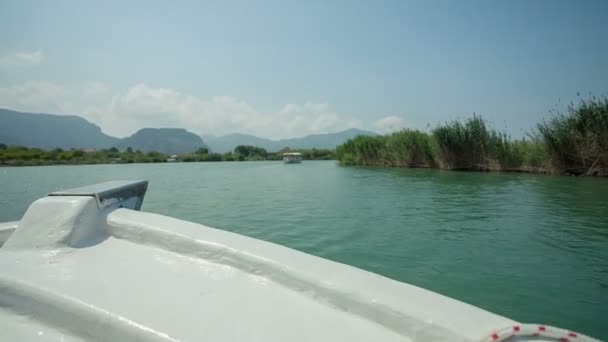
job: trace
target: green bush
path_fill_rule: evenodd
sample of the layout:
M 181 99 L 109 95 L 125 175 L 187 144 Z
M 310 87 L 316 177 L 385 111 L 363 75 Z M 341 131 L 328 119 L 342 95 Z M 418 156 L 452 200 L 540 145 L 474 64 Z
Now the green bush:
M 580 102 L 578 106 L 570 105 L 567 114 L 558 114 L 553 118 L 537 125 L 537 135 L 543 140 L 555 171 L 560 173 L 583 174 L 595 174 L 608 175 L 608 98 L 599 99 L 594 97 L 589 100 Z
M 415 130 L 407 130 L 407 129 L 388 136 L 385 141 L 386 151 L 383 158 L 387 164 L 394 166 L 399 166 L 418 167 L 425 166 L 430 167 L 436 165 L 434 148 L 432 138 L 426 133 Z
M 488 157 L 489 144 L 494 143 L 496 138 L 498 138 L 496 133 L 487 129 L 484 119 L 475 114 L 472 118 L 467 119 L 463 122 L 458 120 L 447 123 L 445 125 L 436 127 L 432 132 L 438 144 L 439 150 L 439 157 L 447 168 L 452 169 L 459 169 L 482 170 L 487 169 L 489 164 Z M 501 148 L 497 146 L 493 146 L 497 151 Z

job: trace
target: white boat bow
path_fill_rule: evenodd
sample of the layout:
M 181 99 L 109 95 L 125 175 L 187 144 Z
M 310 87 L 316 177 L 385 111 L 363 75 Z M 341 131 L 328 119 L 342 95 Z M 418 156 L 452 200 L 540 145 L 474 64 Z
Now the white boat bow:
M 266 341 L 499 341 L 514 336 L 512 340 L 530 339 L 552 341 L 556 338 L 568 338 L 572 341 L 594 340 L 586 336 L 550 327 L 526 325 L 445 296 L 349 266 L 320 258 L 274 244 L 170 217 L 139 211 L 147 186 L 146 180 L 105 183 L 93 186 L 57 192 L 33 202 L 20 222 L 0 224 L 0 341 L 11 341 Z

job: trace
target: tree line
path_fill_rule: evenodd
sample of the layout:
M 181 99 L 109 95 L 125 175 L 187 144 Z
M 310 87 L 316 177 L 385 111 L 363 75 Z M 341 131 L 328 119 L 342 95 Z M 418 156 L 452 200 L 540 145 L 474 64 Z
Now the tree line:
M 124 151 L 114 148 L 94 150 L 86 149 L 72 149 L 66 150 L 58 148 L 49 150 L 19 146 L 10 146 L 0 143 L 0 165 L 11 166 L 56 165 L 87 164 L 109 164 L 181 162 L 203 162 L 238 161 L 281 160 L 283 152 L 289 151 L 288 147 L 278 152 L 269 152 L 260 147 L 245 145 L 239 145 L 231 152 L 221 154 L 211 152 L 207 147 L 202 147 L 190 153 L 169 155 L 158 152 L 144 152 L 127 147 Z M 298 149 L 302 154 L 304 160 L 325 160 L 336 159 L 335 150 L 327 149 Z

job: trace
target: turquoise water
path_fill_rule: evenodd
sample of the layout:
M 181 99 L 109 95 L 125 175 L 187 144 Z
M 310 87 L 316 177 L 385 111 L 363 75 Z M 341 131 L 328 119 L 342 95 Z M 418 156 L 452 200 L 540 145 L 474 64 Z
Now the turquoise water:
M 540 322 L 569 328 L 608 340 L 608 179 L 590 179 L 513 174 L 453 172 L 433 170 L 353 168 L 338 167 L 335 162 L 307 162 L 297 165 L 286 165 L 280 162 L 198 163 L 0 168 L 0 221 L 18 220 L 33 200 L 53 190 L 115 179 L 147 179 L 151 182 L 143 209 L 208 225 L 285 245 L 313 254 L 355 266 L 435 291 L 524 322 Z

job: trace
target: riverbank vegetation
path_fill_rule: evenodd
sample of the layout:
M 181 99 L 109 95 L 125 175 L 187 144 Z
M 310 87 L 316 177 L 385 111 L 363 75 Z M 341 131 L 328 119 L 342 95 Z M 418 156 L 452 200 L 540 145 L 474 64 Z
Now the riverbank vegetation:
M 222 154 L 214 153 L 209 152 L 207 148 L 200 148 L 196 151 L 194 153 L 184 154 L 177 156 L 177 161 L 189 162 L 210 161 L 253 161 L 276 160 L 282 160 L 282 154 L 291 150 L 287 149 L 276 152 L 267 152 L 264 148 L 248 145 L 238 145 L 233 151 Z M 335 150 L 325 149 L 299 149 L 297 150 L 293 150 L 301 153 L 304 160 L 329 160 L 336 159 Z
M 168 158 L 164 154 L 157 152 L 152 152 L 144 153 L 140 151 L 133 151 L 131 148 L 121 151 L 115 148 L 95 150 L 87 150 L 75 149 L 65 150 L 61 149 L 45 150 L 37 148 L 29 148 L 21 146 L 7 146 L 0 144 L 0 165 L 11 166 L 19 166 L 67 164 L 94 164 L 117 163 L 142 163 L 163 162 Z
M 191 153 L 168 155 L 158 152 L 144 152 L 130 148 L 121 151 L 115 148 L 95 150 L 85 149 L 75 149 L 65 150 L 59 149 L 47 150 L 36 148 L 29 148 L 21 146 L 7 146 L 0 143 L 0 166 L 23 166 L 48 165 L 108 164 L 145 163 L 180 162 L 203 162 L 238 161 L 281 160 L 283 151 L 275 152 L 267 152 L 265 149 L 253 146 L 237 146 L 234 151 L 222 154 L 210 152 L 207 148 L 202 147 Z M 334 150 L 319 149 L 296 150 L 302 153 L 304 160 L 327 160 L 336 158 Z
M 608 176 L 608 98 L 599 99 L 594 98 L 582 102 L 576 107 L 570 106 L 566 115 L 558 114 L 550 120 L 538 124 L 538 134 L 544 143 L 552 168 L 566 173 L 590 175 L 597 174 Z
M 576 105 L 569 106 L 566 114 L 558 114 L 551 119 L 541 123 L 524 139 L 512 139 L 505 133 L 492 129 L 483 117 L 475 115 L 468 119 L 451 121 L 440 125 L 428 132 L 416 130 L 406 130 L 383 136 L 360 136 L 346 142 L 337 148 L 337 156 L 341 164 L 398 167 L 422 167 L 458 170 L 491 171 L 512 171 L 542 173 L 608 176 L 608 99 L 591 98 Z

